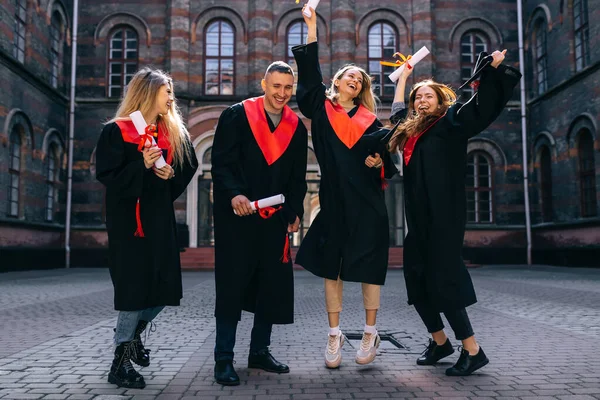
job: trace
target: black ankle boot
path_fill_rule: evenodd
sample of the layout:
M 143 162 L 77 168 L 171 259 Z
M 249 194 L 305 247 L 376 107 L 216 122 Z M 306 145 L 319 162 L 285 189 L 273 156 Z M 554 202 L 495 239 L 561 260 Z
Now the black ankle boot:
M 140 320 L 136 328 L 133 342 L 133 350 L 131 356 L 131 361 L 142 367 L 146 367 L 150 365 L 150 350 L 146 349 L 141 339 L 141 335 L 146 328 L 148 322 Z
M 429 339 L 429 344 L 427 348 L 417 360 L 417 365 L 433 365 L 443 358 L 444 358 L 454 353 L 454 350 L 448 338 L 445 343 L 441 346 L 437 344 L 433 339 Z
M 135 388 L 144 388 L 146 385 L 143 376 L 138 373 L 132 365 L 130 360 L 133 349 L 131 343 L 133 342 L 126 342 L 118 345 L 115 350 L 114 357 L 108 377 L 108 382 L 117 385 L 118 387 Z
M 233 360 L 219 360 L 221 361 L 216 361 L 214 369 L 214 377 L 217 383 L 228 386 L 235 386 L 240 384 L 240 379 L 233 366 Z
M 471 374 L 489 363 L 489 360 L 486 356 L 482 348 L 480 346 L 478 353 L 473 356 L 469 355 L 469 352 L 463 348 L 461 352 L 460 356 L 455 365 L 451 367 L 446 370 L 446 375 L 451 376 L 467 376 Z
M 261 350 L 257 352 L 250 352 L 248 359 L 248 368 L 254 368 L 261 369 L 268 372 L 281 373 L 289 373 L 289 368 L 288 366 L 277 361 L 270 353 L 268 348 Z

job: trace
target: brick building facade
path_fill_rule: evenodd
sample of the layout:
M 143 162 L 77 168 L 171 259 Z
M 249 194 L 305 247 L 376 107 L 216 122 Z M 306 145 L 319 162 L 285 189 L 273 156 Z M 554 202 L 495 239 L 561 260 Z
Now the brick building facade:
M 125 83 L 137 68 L 149 64 L 169 71 L 176 81 L 175 92 L 190 131 L 201 166 L 185 194 L 175 203 L 183 247 L 203 248 L 204 256 L 210 258 L 212 240 L 211 211 L 210 149 L 217 119 L 226 106 L 261 93 L 259 83 L 267 65 L 274 60 L 292 61 L 289 47 L 302 41 L 307 31 L 293 0 L 276 2 L 266 0 L 82 1 L 79 10 L 73 184 L 72 265 L 106 265 L 106 235 L 103 222 L 103 187 L 95 179 L 95 145 L 103 123 L 114 114 Z M 526 1 L 524 19 L 527 63 L 528 143 L 534 262 L 598 265 L 600 258 L 600 139 L 597 126 L 600 110 L 598 97 L 600 56 L 598 24 L 589 23 L 600 16 L 600 0 Z M 6 0 L 0 6 L 0 89 L 9 96 L 0 96 L 0 269 L 63 266 L 66 189 L 66 146 L 68 135 L 72 0 Z M 507 63 L 518 66 L 517 2 L 482 0 L 467 1 L 383 1 L 322 0 L 319 9 L 320 60 L 325 80 L 329 80 L 337 68 L 350 61 L 369 69 L 381 99 L 380 119 L 388 119 L 393 88 L 378 62 L 395 52 L 412 53 L 425 45 L 433 54 L 419 64 L 413 81 L 432 76 L 457 88 L 469 74 L 478 51 L 508 48 Z M 489 129 L 469 142 L 470 165 L 468 175 L 469 223 L 465 243 L 465 258 L 477 262 L 523 262 L 525 258 L 524 198 L 519 96 L 517 92 L 502 115 Z M 400 253 L 404 232 L 401 177 L 396 178 L 387 193 L 393 252 Z M 309 150 L 307 211 L 303 225 L 303 233 L 318 211 L 318 164 Z M 293 239 L 298 245 L 302 233 Z

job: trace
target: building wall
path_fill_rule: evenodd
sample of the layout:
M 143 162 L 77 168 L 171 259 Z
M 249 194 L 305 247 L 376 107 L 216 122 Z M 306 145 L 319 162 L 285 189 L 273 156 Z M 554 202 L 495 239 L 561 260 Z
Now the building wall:
M 300 5 L 291 2 L 224 0 L 218 2 L 189 0 L 129 2 L 80 0 L 78 39 L 73 185 L 72 244 L 75 250 L 106 249 L 102 186 L 95 179 L 95 145 L 104 122 L 115 112 L 119 99 L 107 98 L 107 57 L 111 32 L 122 25 L 132 28 L 138 35 L 139 66 L 150 65 L 170 71 L 176 82 L 175 92 L 200 158 L 211 145 L 213 131 L 221 111 L 231 104 L 260 93 L 259 83 L 269 62 L 287 58 L 286 32 L 291 23 L 300 19 Z M 600 243 L 599 224 L 595 218 L 579 218 L 576 141 L 569 133 L 582 124 L 590 124 L 595 140 L 596 169 L 600 168 L 598 121 L 598 24 L 593 23 L 600 14 L 600 0 L 589 0 L 590 42 L 590 64 L 585 70 L 575 72 L 571 1 L 560 12 L 559 1 L 529 2 L 525 4 L 528 61 L 526 65 L 528 88 L 532 84 L 531 33 L 537 17 L 548 19 L 548 92 L 538 97 L 528 91 L 528 126 L 530 187 L 535 245 L 545 251 L 561 248 L 599 249 Z M 31 137 L 23 148 L 21 212 L 19 218 L 8 217 L 7 190 L 0 190 L 0 250 L 61 248 L 63 241 L 66 171 L 66 158 L 63 150 L 55 221 L 45 222 L 44 209 L 46 191 L 44 137 L 55 135 L 64 146 L 68 132 L 68 92 L 70 53 L 70 38 L 65 28 L 62 73 L 58 87 L 50 85 L 49 39 L 50 17 L 57 10 L 65 17 L 65 27 L 72 25 L 71 1 L 29 0 L 27 12 L 25 60 L 23 64 L 13 58 L 14 1 L 0 4 L 0 89 L 12 96 L 0 96 L 0 187 L 8 188 L 10 177 L 8 171 L 10 126 L 19 114 L 31 127 Z M 410 83 L 432 76 L 457 88 L 461 83 L 461 36 L 474 30 L 486 38 L 490 50 L 508 48 L 506 63 L 518 67 L 516 3 L 490 0 L 456 1 L 360 2 L 345 0 L 322 0 L 319 6 L 319 41 L 321 66 L 326 83 L 341 65 L 352 62 L 365 66 L 368 62 L 367 31 L 372 24 L 383 21 L 392 24 L 398 36 L 398 50 L 407 55 L 426 45 L 432 54 L 418 65 Z M 524 261 L 524 203 L 519 91 L 501 116 L 485 132 L 470 141 L 469 150 L 487 153 L 492 165 L 494 223 L 469 226 L 465 241 L 466 251 L 474 262 L 493 260 L 506 249 L 517 249 L 513 262 Z M 205 27 L 219 19 L 228 20 L 235 30 L 235 93 L 219 96 L 204 94 Z M 540 225 L 539 191 L 536 152 L 543 139 L 552 142 L 553 220 Z M 202 167 L 185 194 L 176 203 L 176 214 L 183 233 L 196 226 L 197 177 L 209 170 L 210 163 Z M 390 99 L 383 99 L 380 115 L 383 120 L 389 116 Z M 576 227 L 585 222 L 585 230 Z

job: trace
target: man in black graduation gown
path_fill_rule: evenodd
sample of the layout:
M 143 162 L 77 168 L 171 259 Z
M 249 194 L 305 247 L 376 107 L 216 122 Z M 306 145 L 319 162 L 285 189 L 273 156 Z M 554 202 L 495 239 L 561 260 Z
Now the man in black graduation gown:
M 239 378 L 233 367 L 235 336 L 242 309 L 254 313 L 254 325 L 252 330 L 248 366 L 278 373 L 288 373 L 290 368 L 274 359 L 269 350 L 272 324 L 293 324 L 293 275 L 288 234 L 297 231 L 303 215 L 303 203 L 306 190 L 307 130 L 298 117 L 287 105 L 292 95 L 294 76 L 290 66 L 282 62 L 275 62 L 269 66 L 261 84 L 265 94 L 231 106 L 222 113 L 217 126 L 212 152 L 212 174 L 214 185 L 216 315 L 215 380 L 222 385 L 239 385 Z M 250 202 L 283 193 L 285 200 L 281 207 L 253 211 Z

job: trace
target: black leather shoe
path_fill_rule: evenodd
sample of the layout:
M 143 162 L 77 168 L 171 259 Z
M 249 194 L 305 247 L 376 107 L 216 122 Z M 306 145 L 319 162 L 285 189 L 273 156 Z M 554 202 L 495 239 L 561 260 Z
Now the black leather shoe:
M 481 346 L 478 353 L 473 356 L 469 355 L 469 352 L 463 348 L 461 352 L 460 356 L 455 365 L 451 367 L 446 370 L 446 375 L 451 376 L 467 376 L 471 374 L 475 371 L 481 368 L 489 363 L 489 360 L 486 356 Z
M 433 339 L 429 339 L 429 344 L 427 348 L 417 360 L 417 365 L 433 365 L 443 358 L 444 358 L 454 353 L 454 350 L 448 338 L 445 343 L 441 346 L 437 344 Z
M 250 353 L 248 359 L 248 368 L 254 368 L 261 369 L 268 372 L 281 373 L 289 373 L 289 368 L 288 366 L 277 361 L 271 354 L 267 348 L 259 351 Z
M 214 377 L 217 383 L 228 386 L 235 386 L 240 384 L 240 379 L 233 366 L 233 360 L 223 360 L 221 361 L 216 361 L 214 369 Z

